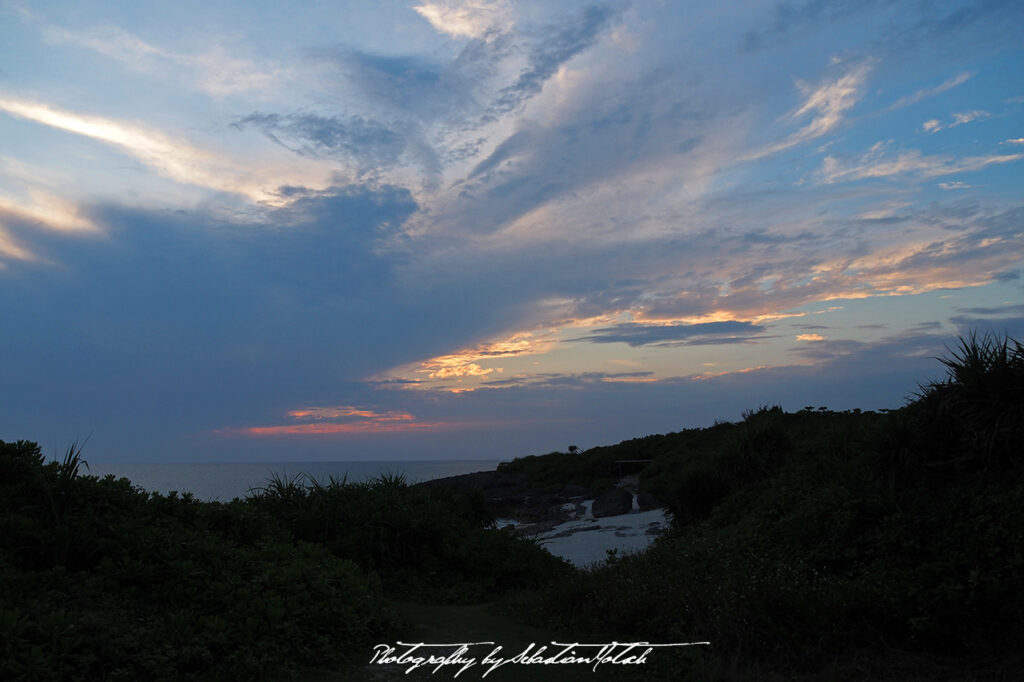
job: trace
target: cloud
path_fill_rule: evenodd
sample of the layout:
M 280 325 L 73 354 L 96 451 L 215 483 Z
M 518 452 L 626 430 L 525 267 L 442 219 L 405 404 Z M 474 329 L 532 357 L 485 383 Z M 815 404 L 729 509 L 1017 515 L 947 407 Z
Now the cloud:
M 380 54 L 348 47 L 321 50 L 316 54 L 338 68 L 347 85 L 358 93 L 358 98 L 351 98 L 352 105 L 360 108 L 345 115 L 393 121 L 397 118 L 420 125 L 441 125 L 459 130 L 477 127 L 477 120 L 493 95 L 494 80 L 504 75 L 505 62 L 512 56 L 515 34 L 500 32 L 466 41 L 454 56 L 445 59 L 438 55 Z
M 227 160 L 152 124 L 136 125 L 156 103 L 114 102 L 121 137 L 88 137 L 127 152 L 160 175 L 227 188 L 238 182 L 258 204 L 202 193 L 208 203 L 191 206 L 160 196 L 123 197 L 126 204 L 170 206 L 162 212 L 100 202 L 81 189 L 63 213 L 96 226 L 103 238 L 81 239 L 33 224 L 24 208 L 58 206 L 12 194 L 0 216 L 4 269 L 2 354 L 24 366 L 4 368 L 5 385 L 24 399 L 3 423 L 36 426 L 47 420 L 118 432 L 198 434 L 226 427 L 282 429 L 281 433 L 344 433 L 345 456 L 362 454 L 352 443 L 399 443 L 438 452 L 471 427 L 505 418 L 530 427 L 505 426 L 485 441 L 513 451 L 584 426 L 590 439 L 678 428 L 682 419 L 719 418 L 776 398 L 832 404 L 839 364 L 861 392 L 840 399 L 889 401 L 909 369 L 897 351 L 840 343 L 851 322 L 868 319 L 899 329 L 895 302 L 870 299 L 984 284 L 1020 271 L 1020 214 L 990 204 L 1020 209 L 1005 183 L 988 183 L 985 193 L 920 191 L 923 184 L 964 188 L 956 174 L 1014 160 L 1018 146 L 965 158 L 910 150 L 896 141 L 869 154 L 840 155 L 844 145 L 906 133 L 906 116 L 859 116 L 864 106 L 908 105 L 965 81 L 957 54 L 971 40 L 943 41 L 903 61 L 876 49 L 867 27 L 948 15 L 949 7 L 790 2 L 792 25 L 760 43 L 787 47 L 736 57 L 734 44 L 750 21 L 772 21 L 775 4 L 755 15 L 681 12 L 673 3 L 507 6 L 530 21 L 517 24 L 458 12 L 483 5 L 418 1 L 411 41 L 389 44 L 391 30 L 357 36 L 340 45 L 312 48 L 283 24 L 275 48 L 321 59 L 311 67 L 322 79 L 311 93 L 301 78 L 275 103 L 185 97 L 171 113 L 192 130 L 226 132 L 237 149 L 254 144 L 305 168 L 339 168 L 331 186 L 279 177 L 273 168 Z M 155 52 L 156 42 L 114 47 L 178 78 L 193 68 Z M 980 89 L 1005 77 L 996 48 L 981 45 L 973 60 L 993 67 Z M 797 327 L 831 303 L 848 305 L 825 330 Z M 935 112 L 940 127 L 989 104 L 980 100 Z M 135 127 L 163 145 L 129 143 L 122 129 Z M 63 392 L 41 385 L 39 376 L 66 377 Z M 803 143 L 808 154 L 768 155 Z M 240 438 L 239 453 L 259 446 L 259 438 Z M 818 367 L 759 367 L 793 360 Z M 878 357 L 873 383 L 859 375 Z M 85 120 L 82 106 L 67 104 L 67 114 Z M 814 172 L 827 153 L 832 175 Z M 786 355 L 790 345 L 818 355 Z M 166 167 L 170 160 L 205 177 Z M 221 125 L 234 119 L 244 135 Z M 983 302 L 985 292 L 960 292 Z
M 448 110 L 455 108 L 465 96 L 458 86 L 457 79 L 451 77 L 452 72 L 436 60 L 415 56 L 402 56 L 380 55 L 352 49 L 336 53 L 336 62 L 346 70 L 349 77 L 364 96 L 395 111 L 410 112 L 419 110 L 421 118 L 431 118 L 438 109 Z
M 481 38 L 490 30 L 505 29 L 510 20 L 508 2 L 488 2 L 483 0 L 467 1 L 450 1 L 428 2 L 412 7 L 415 11 L 425 18 L 439 32 L 455 38 Z
M 635 372 L 585 372 L 581 373 L 549 372 L 520 375 L 504 379 L 483 381 L 478 388 L 504 390 L 520 388 L 543 389 L 572 389 L 589 388 L 603 383 L 644 384 L 654 383 L 662 380 L 649 371 L 639 371 Z M 434 391 L 444 389 L 433 388 Z
M 952 128 L 991 116 L 988 112 L 979 110 L 973 110 L 973 111 L 954 113 L 952 122 L 944 125 L 937 119 L 931 119 L 925 122 L 922 126 L 923 131 L 929 133 L 934 133 L 944 129 Z
M 327 423 L 323 422 L 217 429 L 216 432 L 227 435 L 239 435 L 260 437 L 273 436 L 358 434 L 363 433 L 382 433 L 416 431 L 434 431 L 455 428 L 459 428 L 463 425 L 449 423 L 412 421 L 402 422 L 381 422 L 374 419 L 354 422 L 342 423 Z
M 5 267 L 4 260 L 12 259 L 15 260 L 33 260 L 35 257 L 30 251 L 19 244 L 16 238 L 4 229 L 4 221 L 2 213 L 0 211 L 0 269 Z
M 1005 140 L 1002 144 L 1007 144 L 1020 145 L 1024 144 L 1024 138 L 1017 138 Z
M 29 201 L 24 203 L 11 200 L 0 195 L 0 217 L 6 216 L 6 219 L 35 224 L 42 228 L 70 234 L 96 234 L 100 232 L 99 227 L 72 202 L 63 198 L 41 190 L 36 189 L 29 192 Z
M 866 79 L 872 68 L 872 61 L 866 60 L 855 65 L 839 77 L 814 86 L 802 81 L 797 81 L 797 87 L 804 99 L 800 107 L 789 114 L 786 118 L 793 121 L 811 116 L 811 120 L 802 128 L 782 140 L 755 151 L 744 157 L 745 161 L 757 160 L 827 134 L 838 128 L 844 118 L 845 113 L 857 103 L 861 96 Z
M 288 206 L 267 209 L 260 220 L 237 224 L 205 210 L 171 213 L 111 206 L 90 206 L 87 215 L 105 231 L 105 239 L 75 240 L 39 230 L 20 234 L 26 250 L 45 255 L 45 262 L 18 265 L 16 285 L 0 288 L 0 309 L 20 315 L 36 309 L 49 312 L 32 327 L 32 335 L 4 336 L 3 351 L 24 359 L 22 368 L 5 376 L 27 396 L 36 393 L 31 378 L 47 366 L 70 383 L 92 386 L 100 400 L 168 401 L 186 406 L 201 423 L 221 411 L 223 405 L 285 400 L 295 404 L 339 404 L 290 393 L 293 387 L 335 386 L 410 359 L 402 331 L 416 315 L 389 303 L 394 294 L 393 271 L 401 256 L 388 253 L 381 247 L 417 206 L 406 189 L 341 186 L 321 191 L 294 191 Z M 376 317 L 386 304 L 392 315 L 383 320 Z M 45 345 L 32 341 L 34 337 L 50 339 Z
M 948 127 L 953 127 L 988 117 L 990 114 L 987 112 L 979 110 L 969 111 L 970 112 L 954 113 L 954 122 Z
M 101 230 L 88 216 L 70 201 L 40 190 L 34 189 L 29 191 L 28 201 L 15 201 L 0 195 L 0 269 L 4 266 L 4 260 L 37 261 L 40 256 L 28 247 L 39 230 L 67 236 L 100 236 Z
M 952 182 L 942 182 L 938 184 L 940 188 L 947 191 L 952 190 L 967 189 L 975 187 L 974 185 L 970 185 L 960 181 L 954 181 Z
M 290 411 L 287 416 L 297 420 L 330 420 L 348 417 L 356 417 L 380 422 L 395 421 L 410 421 L 415 418 L 407 412 L 391 411 L 381 413 L 366 409 L 362 409 L 344 404 L 343 406 L 318 407 L 305 407 Z
M 176 67 L 181 70 L 176 79 L 190 87 L 196 87 L 216 97 L 246 93 L 265 93 L 276 87 L 288 75 L 287 70 L 276 64 L 255 62 L 238 56 L 239 48 L 235 46 L 212 45 L 205 52 L 193 54 L 176 52 L 158 47 L 119 27 L 109 26 L 86 32 L 77 32 L 58 27 L 48 27 L 44 33 L 49 40 L 79 45 L 115 60 L 130 69 L 145 74 L 161 76 L 174 71 L 167 66 Z
M 920 89 L 909 95 L 902 97 L 890 106 L 888 110 L 894 110 L 906 107 L 928 98 L 935 96 L 954 88 L 964 83 L 972 78 L 975 74 L 972 72 L 961 72 L 945 81 L 936 87 Z
M 533 452 L 547 452 L 585 434 L 588 443 L 605 444 L 655 433 L 664 433 L 690 427 L 711 425 L 714 420 L 739 419 L 742 411 L 760 404 L 779 404 L 788 410 L 798 410 L 807 404 L 824 405 L 837 410 L 852 408 L 871 409 L 899 407 L 917 389 L 918 383 L 941 375 L 942 367 L 934 359 L 949 341 L 948 332 L 933 331 L 890 335 L 878 341 L 836 345 L 829 356 L 814 360 L 800 356 L 800 363 L 721 373 L 712 372 L 650 381 L 616 381 L 610 373 L 549 374 L 542 376 L 501 379 L 501 389 L 455 394 L 442 391 L 404 392 L 400 395 L 437 411 L 436 415 L 455 414 L 476 420 L 503 419 L 510 423 L 488 431 L 498 455 L 507 448 L 510 456 Z M 429 448 L 433 437 L 424 432 L 415 442 L 418 448 Z M 826 342 L 800 345 L 806 353 L 825 350 Z M 479 452 L 479 441 L 456 441 L 470 452 Z M 436 441 L 452 447 L 453 441 L 447 437 Z
M 493 83 L 513 48 L 513 34 L 500 33 L 468 40 L 451 60 L 415 55 L 384 55 L 348 48 L 321 50 L 315 54 L 333 65 L 344 79 L 343 87 L 353 93 L 339 110 L 331 114 L 303 112 L 275 113 L 254 112 L 239 123 L 256 126 L 276 142 L 303 155 L 352 161 L 360 172 L 388 172 L 406 165 L 416 166 L 425 185 L 436 186 L 445 164 L 474 157 L 487 142 L 487 136 L 478 132 L 481 117 L 493 95 Z
M 685 325 L 662 325 L 631 323 L 624 323 L 610 327 L 596 329 L 593 334 L 573 339 L 573 341 L 587 341 L 597 343 L 625 343 L 631 346 L 657 345 L 662 346 L 692 342 L 709 344 L 746 342 L 767 331 L 764 326 L 742 321 L 724 321 Z
M 251 177 L 251 172 L 231 160 L 195 146 L 189 142 L 140 125 L 111 118 L 85 115 L 56 108 L 48 104 L 15 98 L 0 92 L 0 110 L 13 116 L 93 139 L 115 147 L 144 164 L 159 174 L 175 181 L 220 191 L 241 194 L 255 200 L 267 199 L 267 194 Z
M 459 387 L 464 389 L 463 379 L 480 379 L 493 374 L 501 374 L 504 370 L 500 367 L 483 367 L 480 362 L 542 354 L 552 349 L 557 342 L 547 333 L 519 332 L 497 342 L 479 344 L 475 346 L 389 370 L 385 375 L 374 377 L 372 381 L 386 383 L 402 376 L 407 383 L 402 387 L 411 388 L 434 387 L 438 380 L 458 379 Z
M 739 142 L 735 134 L 738 123 L 733 112 L 719 109 L 715 98 L 682 79 L 675 68 L 645 70 L 638 64 L 636 74 L 630 68 L 611 92 L 599 67 L 580 74 L 570 96 L 560 97 L 557 111 L 547 116 L 525 118 L 476 165 L 465 176 L 431 202 L 431 213 L 415 226 L 420 230 L 453 235 L 494 235 L 494 248 L 505 248 L 521 240 L 626 241 L 672 230 L 672 218 L 655 222 L 648 217 L 663 207 L 652 205 L 649 198 L 684 193 L 697 197 L 725 163 L 733 163 Z
M 455 423 L 430 422 L 419 420 L 407 412 L 394 410 L 382 412 L 345 405 L 329 407 L 308 407 L 288 411 L 287 415 L 294 423 L 234 428 L 223 428 L 215 430 L 220 434 L 258 437 L 277 436 L 317 436 L 347 434 L 434 431 L 460 427 Z
M 397 165 L 408 145 L 408 140 L 400 133 L 376 121 L 356 116 L 345 118 L 334 116 L 327 117 L 309 113 L 285 115 L 254 113 L 233 123 L 239 130 L 251 125 L 260 130 L 271 140 L 297 154 L 352 162 L 363 171 L 388 169 Z
M 552 77 L 561 66 L 593 45 L 619 13 L 612 5 L 592 5 L 585 8 L 579 16 L 558 27 L 550 27 L 545 30 L 539 42 L 529 53 L 527 66 L 520 74 L 515 83 L 501 90 L 497 99 L 491 106 L 491 114 L 501 114 L 516 110 L 527 100 L 541 92 L 545 82 Z
M 1016 340 L 1024 339 L 1022 335 L 1024 331 L 1024 315 L 1009 316 L 992 318 L 993 317 L 978 317 L 967 315 L 959 315 L 950 317 L 950 322 L 957 326 L 958 335 L 962 337 L 967 336 L 972 333 L 981 333 L 990 332 L 997 335 L 1007 334 Z
M 833 156 L 826 156 L 816 174 L 819 181 L 829 184 L 841 181 L 850 181 L 868 178 L 885 178 L 899 176 L 917 176 L 923 178 L 928 178 L 964 172 L 978 171 L 992 165 L 1015 162 L 1024 158 L 1024 154 L 995 155 L 968 157 L 958 159 L 948 156 L 926 156 L 915 150 L 897 153 L 895 157 L 887 154 L 886 143 L 878 142 L 861 157 L 845 162 Z
M 1001 316 L 1019 314 L 1024 314 L 1024 304 L 1008 304 L 996 307 L 976 307 L 958 308 L 959 312 L 977 316 Z
M 237 127 L 254 127 L 284 147 L 304 156 L 346 161 L 361 175 L 381 173 L 395 181 L 399 169 L 415 167 L 424 186 L 432 192 L 441 186 L 446 169 L 495 148 L 490 135 L 507 132 L 507 119 L 539 94 L 562 65 L 594 46 L 619 13 L 613 6 L 587 6 L 577 15 L 522 31 L 509 20 L 504 3 L 424 3 L 415 8 L 443 32 L 466 39 L 453 56 L 409 54 L 381 54 L 348 47 L 319 49 L 315 55 L 336 67 L 345 81 L 340 87 L 352 93 L 337 112 L 255 112 L 236 121 Z

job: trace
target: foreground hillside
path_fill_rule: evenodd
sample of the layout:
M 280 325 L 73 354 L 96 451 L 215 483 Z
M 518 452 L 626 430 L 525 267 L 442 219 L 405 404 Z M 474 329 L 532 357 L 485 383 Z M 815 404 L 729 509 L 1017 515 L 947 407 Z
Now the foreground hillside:
M 593 450 L 522 458 L 501 466 L 498 474 L 539 493 L 582 487 L 597 494 L 613 487 L 625 460 L 638 469 L 638 487 L 671 511 L 674 529 L 643 554 L 610 557 L 604 564 L 582 572 L 553 557 L 534 543 L 494 529 L 487 496 L 472 487 L 408 486 L 398 477 L 363 484 L 276 479 L 248 499 L 219 504 L 148 493 L 126 481 L 81 475 L 81 450 L 72 446 L 62 462 L 45 462 L 34 442 L 0 443 L 0 679 L 350 679 L 365 667 L 372 645 L 415 633 L 422 641 L 447 641 L 461 631 L 480 639 L 479 623 L 514 633 L 509 617 L 583 641 L 712 642 L 712 646 L 665 654 L 641 669 L 609 671 L 585 679 L 631 675 L 637 679 L 1021 679 L 1024 668 L 1019 652 L 1024 630 L 1024 352 L 1016 341 L 969 338 L 945 361 L 949 379 L 924 387 L 906 407 L 885 414 L 807 409 L 791 414 L 771 406 L 749 412 L 740 422 L 639 439 Z M 454 605 L 484 604 L 501 618 Z M 461 630 L 457 613 L 474 620 Z M 311 668 L 335 676 L 309 678 Z
M 1018 343 L 990 338 L 965 340 L 946 362 L 948 380 L 924 387 L 912 404 L 885 414 L 815 410 L 786 413 L 776 407 L 749 412 L 742 422 L 636 440 L 574 456 L 567 453 L 518 460 L 502 467 L 542 482 L 562 479 L 598 489 L 616 460 L 653 459 L 640 475 L 640 484 L 672 510 L 675 530 L 643 554 L 618 557 L 549 593 L 535 609 L 552 621 L 589 628 L 594 637 L 711 640 L 715 649 L 700 662 L 701 677 L 746 679 L 776 674 L 856 679 L 1021 679 L 1024 630 L 1024 353 Z
M 81 451 L 71 448 L 62 462 L 44 462 L 36 443 L 0 441 L 0 679 L 37 680 L 235 680 L 288 678 L 311 668 L 325 669 L 369 659 L 373 644 L 393 638 L 405 626 L 392 607 L 391 599 L 404 597 L 456 604 L 493 598 L 509 590 L 537 588 L 572 569 L 534 544 L 489 530 L 490 520 L 474 496 L 410 487 L 400 478 L 385 478 L 363 484 L 275 479 L 248 499 L 222 503 L 149 493 L 132 486 L 128 480 L 80 475 Z

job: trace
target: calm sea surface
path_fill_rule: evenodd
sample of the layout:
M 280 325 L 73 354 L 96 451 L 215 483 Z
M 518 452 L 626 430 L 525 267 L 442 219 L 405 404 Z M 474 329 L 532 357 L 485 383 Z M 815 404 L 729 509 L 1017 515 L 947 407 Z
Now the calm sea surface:
M 401 474 L 411 483 L 478 471 L 494 470 L 499 462 L 486 460 L 444 460 L 440 461 L 394 461 L 243 463 L 104 463 L 90 464 L 89 470 L 82 469 L 81 473 L 101 476 L 112 474 L 118 478 L 125 477 L 146 490 L 165 493 L 172 491 L 191 492 L 199 499 L 227 501 L 237 497 L 245 497 L 251 489 L 265 485 L 270 477 L 275 474 L 285 477 L 299 476 L 310 477 L 326 482 L 331 475 L 339 479 L 346 476 L 349 482 L 365 481 L 383 474 Z

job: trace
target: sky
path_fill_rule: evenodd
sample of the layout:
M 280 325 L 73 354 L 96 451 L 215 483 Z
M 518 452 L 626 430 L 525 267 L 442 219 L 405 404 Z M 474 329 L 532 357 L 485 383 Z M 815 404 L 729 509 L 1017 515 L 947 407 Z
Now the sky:
M 246 461 L 504 459 L 710 425 L 762 406 L 897 409 L 925 382 L 943 375 L 937 357 L 972 329 L 1024 337 L 1024 9 L 1019 1 L 608 2 L 479 0 L 381 2 L 0 2 L 0 440 L 37 440 L 50 455 L 86 438 L 92 461 Z

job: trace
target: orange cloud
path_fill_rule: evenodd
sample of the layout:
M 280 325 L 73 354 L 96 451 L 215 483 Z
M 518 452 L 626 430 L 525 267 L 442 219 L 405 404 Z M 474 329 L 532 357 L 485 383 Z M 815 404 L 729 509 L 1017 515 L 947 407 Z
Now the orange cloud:
M 385 422 L 370 420 L 342 423 L 311 423 L 241 428 L 227 431 L 240 435 L 257 436 L 297 435 L 319 435 L 357 433 L 382 433 L 404 431 L 428 431 L 452 428 L 451 424 L 440 422 L 417 422 L 413 421 L 395 422 Z
M 223 429 L 218 433 L 253 436 L 304 435 L 319 435 L 357 433 L 381 433 L 403 431 L 428 431 L 456 427 L 454 423 L 417 421 L 413 414 L 401 411 L 380 412 L 348 405 L 336 406 L 312 406 L 288 411 L 285 416 L 303 423 L 296 423 Z
M 689 378 L 694 381 L 701 381 L 733 374 L 744 374 L 773 368 L 769 365 L 759 365 L 740 369 L 717 372 L 707 372 L 700 374 L 690 376 Z
M 503 367 L 487 367 L 485 363 L 501 358 L 507 358 L 546 353 L 558 343 L 553 337 L 554 329 L 547 332 L 519 332 L 501 341 L 480 344 L 448 354 L 392 369 L 387 375 L 378 375 L 377 379 L 385 381 L 396 377 L 405 380 L 404 387 L 412 389 L 427 388 L 440 388 L 437 380 L 456 379 L 460 385 L 453 388 L 442 387 L 453 392 L 472 391 L 475 387 L 475 381 L 504 372 Z M 461 385 L 464 379 L 469 385 Z
M 403 412 L 391 411 L 384 413 L 378 413 L 371 410 L 364 410 L 349 406 L 332 406 L 328 407 L 309 407 L 288 412 L 287 416 L 297 419 L 313 419 L 317 420 L 330 419 L 336 419 L 346 417 L 358 417 L 380 421 L 399 421 L 414 420 L 413 415 Z
M 428 374 L 428 378 L 444 378 L 470 376 L 485 376 L 495 371 L 493 368 L 483 369 L 478 363 L 469 363 L 465 364 L 442 366 Z

